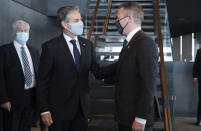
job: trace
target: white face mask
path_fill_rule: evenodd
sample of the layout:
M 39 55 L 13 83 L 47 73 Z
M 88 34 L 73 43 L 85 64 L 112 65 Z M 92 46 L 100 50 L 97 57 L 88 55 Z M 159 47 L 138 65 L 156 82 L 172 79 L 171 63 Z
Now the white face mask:
M 28 41 L 29 37 L 29 33 L 23 32 L 17 32 L 16 34 L 16 38 L 19 43 L 24 44 Z
M 83 29 L 84 25 L 82 21 L 80 20 L 79 22 L 72 24 L 68 23 L 71 27 L 72 28 L 67 30 L 75 35 L 82 35 L 83 31 Z

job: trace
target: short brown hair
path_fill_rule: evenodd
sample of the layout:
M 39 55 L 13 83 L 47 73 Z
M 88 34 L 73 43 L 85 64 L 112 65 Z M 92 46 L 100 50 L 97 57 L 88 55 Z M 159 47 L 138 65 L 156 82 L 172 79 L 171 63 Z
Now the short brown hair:
M 75 6 L 64 6 L 60 8 L 59 8 L 57 12 L 57 19 L 58 23 L 62 28 L 61 21 L 63 21 L 69 22 L 69 14 L 74 11 L 79 11 L 79 7 Z
M 140 5 L 136 2 L 128 2 L 121 4 L 119 7 L 119 9 L 122 8 L 127 11 L 130 11 L 128 13 L 131 11 L 134 18 L 134 23 L 141 25 L 141 24 L 144 19 L 144 11 L 141 5 Z M 126 15 L 128 15 L 127 13 Z

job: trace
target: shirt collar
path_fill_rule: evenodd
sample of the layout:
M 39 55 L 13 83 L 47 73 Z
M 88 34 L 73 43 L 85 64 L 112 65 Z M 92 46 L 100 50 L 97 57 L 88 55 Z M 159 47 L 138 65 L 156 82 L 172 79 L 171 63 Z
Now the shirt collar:
M 65 39 L 67 42 L 67 43 L 71 41 L 69 40 L 72 40 L 72 37 L 71 39 L 68 35 L 67 36 L 64 32 L 63 35 Z M 78 37 L 76 36 L 74 39 L 74 40 L 78 41 Z
M 15 40 L 13 41 L 15 48 L 19 48 L 24 47 L 26 48 L 26 44 L 23 45 L 19 43 Z
M 126 39 L 129 43 L 130 41 L 135 34 L 140 30 L 141 30 L 141 27 L 138 27 L 136 28 L 129 33 L 126 38 Z

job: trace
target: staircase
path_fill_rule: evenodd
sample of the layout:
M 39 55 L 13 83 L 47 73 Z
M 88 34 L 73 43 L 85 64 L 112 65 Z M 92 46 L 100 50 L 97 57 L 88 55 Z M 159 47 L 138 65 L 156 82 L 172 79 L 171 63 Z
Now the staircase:
M 112 4 L 111 11 L 108 24 L 108 27 L 105 35 L 103 35 L 104 22 L 106 18 L 108 5 L 109 0 L 100 0 L 100 2 L 92 34 L 90 40 L 95 43 L 97 59 L 101 65 L 106 65 L 111 64 L 118 59 L 122 46 L 122 42 L 124 41 L 125 37 L 119 34 L 115 25 L 116 17 L 117 10 L 120 4 L 124 2 L 133 1 L 138 2 L 143 7 L 144 11 L 144 20 L 142 24 L 142 29 L 146 34 L 150 36 L 155 40 L 157 38 L 154 34 L 154 19 L 153 0 L 112 0 Z M 90 109 L 91 109 L 89 117 L 89 131 L 117 131 L 117 124 L 114 120 L 114 86 L 106 84 L 102 81 L 91 79 L 90 82 Z M 160 5 L 160 13 L 162 28 L 163 39 L 164 51 L 164 57 L 166 61 L 172 61 L 172 54 L 171 45 L 168 22 L 167 21 L 167 14 L 165 1 L 161 1 L 159 5 Z M 96 6 L 97 0 L 89 0 L 87 12 L 85 18 L 85 22 L 84 37 L 87 38 L 87 34 L 89 30 L 94 12 Z M 161 111 L 163 111 L 162 107 L 163 103 L 162 92 L 160 77 L 158 79 L 158 92 L 159 100 Z M 164 128 L 163 122 L 159 123 L 159 124 L 155 126 L 155 130 L 163 130 Z

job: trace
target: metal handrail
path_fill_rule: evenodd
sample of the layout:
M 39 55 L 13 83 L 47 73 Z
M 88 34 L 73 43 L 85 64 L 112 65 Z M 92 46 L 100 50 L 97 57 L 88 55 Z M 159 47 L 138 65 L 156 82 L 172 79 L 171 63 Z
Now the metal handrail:
M 96 18 L 96 16 L 97 14 L 100 1 L 101 0 L 97 0 L 96 5 L 96 6 L 93 17 L 92 18 L 92 22 L 90 26 L 90 28 L 88 34 L 87 39 L 90 40 L 91 36 L 94 26 Z
M 112 4 L 112 0 L 109 0 L 108 3 L 107 14 L 104 24 L 103 35 L 106 35 L 106 33 L 108 25 L 110 15 L 111 11 Z
M 170 107 L 168 97 L 167 85 L 166 78 L 167 80 L 166 75 L 164 59 L 163 48 L 163 44 L 162 33 L 161 28 L 160 15 L 159 0 L 155 0 L 154 13 L 154 28 L 155 26 L 154 31 L 155 35 L 159 36 L 157 37 L 160 51 L 160 60 L 161 76 L 162 86 L 163 92 L 164 104 L 163 109 L 164 107 L 165 124 L 165 127 L 166 131 L 172 131 L 172 121 L 170 111 Z

